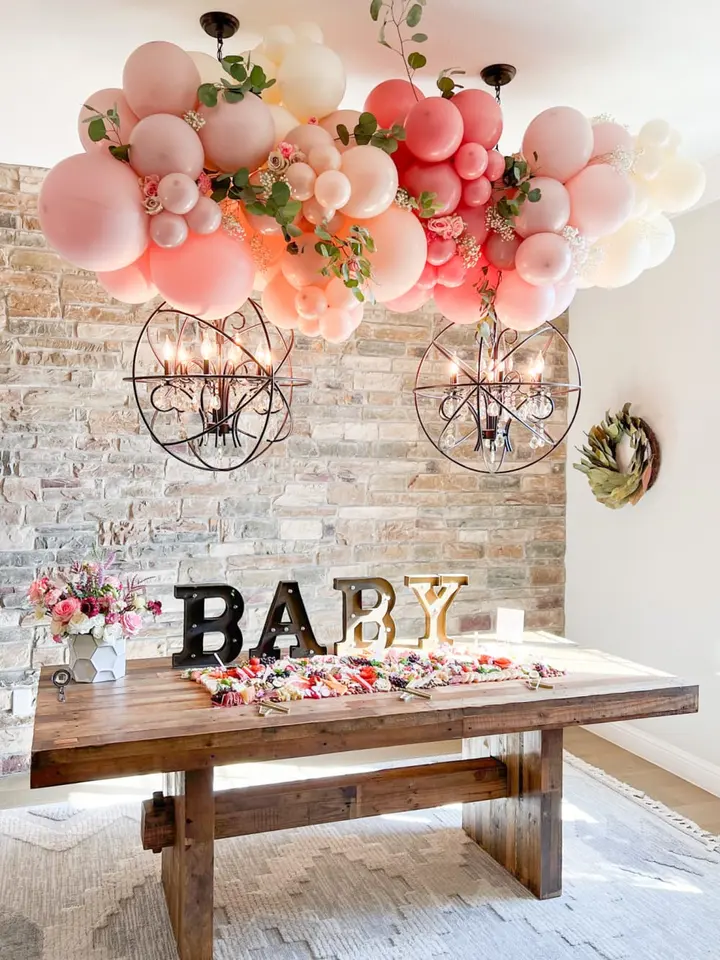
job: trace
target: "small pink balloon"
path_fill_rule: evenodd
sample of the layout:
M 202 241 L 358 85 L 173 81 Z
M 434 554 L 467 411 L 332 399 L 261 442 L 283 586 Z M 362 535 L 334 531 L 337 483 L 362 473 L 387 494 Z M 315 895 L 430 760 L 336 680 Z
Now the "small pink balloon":
M 417 310 L 429 301 L 432 295 L 432 290 L 428 288 L 421 288 L 417 284 L 405 294 L 395 299 L 385 303 L 384 307 L 392 312 L 399 313 L 410 313 Z
M 240 102 L 228 103 L 221 95 L 215 107 L 201 106 L 199 112 L 205 122 L 199 133 L 209 166 L 232 173 L 243 167 L 253 171 L 266 161 L 275 141 L 275 128 L 273 114 L 265 103 L 258 96 L 248 95 Z
M 520 277 L 528 283 L 538 286 L 553 286 L 561 281 L 572 265 L 572 257 L 569 245 L 565 239 L 553 233 L 537 233 L 524 240 L 517 249 L 515 260 L 515 267 Z
M 340 343 L 345 341 L 350 337 L 354 330 L 353 318 L 348 311 L 344 311 L 334 307 L 330 307 L 319 319 L 319 325 L 320 333 L 324 339 L 331 343 Z
M 592 125 L 593 139 L 593 146 L 590 159 L 611 155 L 615 150 L 634 151 L 633 137 L 625 127 L 615 122 L 600 122 Z
M 401 296 L 417 283 L 427 261 L 427 242 L 425 232 L 418 218 L 411 212 L 392 204 L 382 215 L 361 224 L 369 230 L 375 245 L 375 252 L 367 254 L 374 274 L 368 287 L 378 302 L 383 303 Z
M 480 144 L 488 149 L 495 147 L 499 140 L 503 129 L 502 111 L 495 98 L 483 90 L 473 89 L 465 89 L 453 97 L 452 102 L 460 113 L 463 121 L 463 142 L 472 142 Z
M 495 297 L 494 306 L 498 320 L 506 326 L 519 331 L 524 331 L 536 328 L 547 320 L 554 304 L 554 289 L 550 286 L 533 286 L 522 279 L 516 271 L 504 272 Z
M 455 98 L 451 100 L 440 97 L 431 97 L 417 102 L 410 110 L 405 121 L 406 145 L 413 155 L 424 162 L 438 162 L 450 158 L 461 144 L 463 137 L 463 118 L 455 103 Z
M 327 301 L 330 306 L 338 308 L 342 310 L 348 310 L 358 302 L 354 296 L 351 288 L 346 287 L 341 278 L 333 277 L 330 281 L 325 291 Z
M 144 303 L 157 295 L 157 289 L 150 278 L 149 252 L 147 251 L 137 260 L 128 266 L 116 271 L 98 273 L 97 278 L 102 287 L 116 299 L 124 303 L 135 304 Z
M 220 227 L 222 219 L 222 213 L 218 204 L 209 197 L 200 197 L 194 207 L 185 215 L 185 219 L 190 230 L 197 234 L 205 235 L 213 233 Z
M 632 213 L 635 196 L 633 186 L 628 175 L 607 164 L 597 163 L 587 167 L 566 183 L 570 201 L 570 222 L 587 237 L 593 239 L 612 234 L 622 226 Z
M 359 120 L 360 115 L 360 111 L 350 110 L 337 110 L 320 120 L 320 127 L 330 134 L 334 142 L 335 148 L 342 154 L 348 149 L 355 146 L 355 142 L 351 139 L 349 144 L 346 146 L 338 139 L 337 128 L 340 125 L 344 126 L 351 134 Z
M 514 269 L 516 254 L 521 242 L 520 238 L 515 236 L 510 240 L 503 239 L 501 235 L 496 233 L 491 233 L 486 242 L 484 249 L 484 253 L 489 263 L 496 268 L 500 270 L 509 271 Z
M 294 304 L 298 315 L 303 318 L 308 319 L 317 319 L 328 310 L 328 301 L 324 290 L 316 286 L 307 286 L 296 292 Z
M 320 271 L 327 263 L 327 259 L 317 252 L 315 248 L 318 238 L 313 234 L 306 234 L 295 239 L 299 251 L 296 255 L 285 251 L 280 260 L 282 273 L 290 284 L 297 290 L 309 286 L 316 286 L 323 289 L 329 284 L 329 278 L 322 275 Z
M 348 179 L 351 189 L 350 199 L 342 207 L 342 211 L 345 216 L 363 219 L 373 218 L 385 212 L 394 202 L 398 187 L 398 176 L 397 169 L 390 156 L 382 150 L 370 145 L 362 145 L 346 151 L 342 157 L 341 171 Z
M 341 168 L 342 154 L 333 146 L 316 146 L 311 149 L 308 158 L 308 162 L 312 169 L 318 174 L 333 170 L 337 171 Z
M 440 285 L 453 288 L 458 287 L 464 282 L 467 271 L 464 261 L 460 255 L 456 255 L 447 262 L 439 267 L 437 273 L 437 283 Z
M 196 106 L 198 88 L 201 82 L 199 71 L 188 53 L 174 44 L 164 41 L 152 41 L 139 46 L 128 58 L 123 68 L 123 89 L 130 108 L 140 119 L 155 114 L 172 114 L 179 117 Z
M 475 238 L 475 239 L 480 246 L 485 242 L 488 234 L 488 229 L 486 221 L 486 207 L 473 207 L 459 206 L 456 212 L 463 220 L 466 226 L 466 233 Z
M 130 150 L 129 154 L 130 164 L 137 174 L 141 176 L 156 175 L 162 178 L 171 173 L 183 173 L 195 181 L 203 170 L 204 158 L 203 146 L 196 132 L 183 120 L 170 114 L 155 114 L 140 121 L 133 130 L 129 139 Z
M 447 162 L 433 164 L 414 164 L 404 173 L 403 184 L 413 196 L 419 197 L 422 192 L 427 192 L 435 194 L 436 215 L 441 216 L 454 212 L 460 202 L 463 183 L 451 163 Z
M 164 210 L 151 218 L 150 233 L 152 239 L 159 247 L 170 249 L 181 246 L 188 237 L 188 227 L 184 217 Z
M 431 236 L 428 241 L 427 258 L 427 263 L 434 267 L 438 267 L 450 261 L 457 253 L 457 246 L 456 241 L 450 238 L 447 239 L 436 236 Z
M 329 169 L 319 174 L 316 181 L 314 190 L 315 198 L 321 206 L 327 210 L 331 209 L 334 211 L 345 206 L 350 201 L 352 189 L 350 181 L 346 175 L 339 170 Z
M 85 120 L 94 116 L 97 112 L 104 113 L 111 109 L 117 109 L 119 121 L 119 134 L 122 144 L 127 143 L 129 136 L 139 119 L 130 108 L 122 90 L 118 88 L 106 88 L 90 95 L 84 102 L 78 118 L 78 133 L 83 147 L 87 152 L 97 151 L 108 152 L 108 148 L 115 140 L 110 122 L 105 122 L 106 132 L 114 138 L 110 142 L 104 140 L 95 142 L 90 139 L 88 131 L 89 125 Z
M 282 273 L 277 273 L 267 284 L 262 294 L 262 308 L 269 321 L 281 329 L 295 329 L 298 325 L 298 315 L 295 305 L 296 289 L 290 285 Z
M 456 172 L 464 180 L 472 181 L 477 179 L 485 173 L 488 163 L 488 152 L 483 146 L 477 143 L 468 142 L 461 145 L 452 159 Z
M 492 193 L 492 188 L 489 180 L 483 176 L 479 178 L 465 183 L 462 192 L 462 200 L 465 205 L 472 207 L 484 206 L 490 198 Z
M 313 196 L 315 184 L 317 177 L 315 172 L 309 164 L 302 162 L 298 162 L 290 165 L 286 172 L 287 181 L 291 191 L 291 197 L 296 200 L 303 201 L 309 200 Z
M 196 205 L 200 197 L 199 190 L 196 182 L 185 174 L 179 173 L 171 173 L 161 179 L 158 185 L 158 198 L 167 212 L 182 215 L 189 213 Z
M 299 318 L 298 320 L 297 327 L 305 336 L 312 337 L 316 337 L 320 335 L 320 318 L 313 319 Z
M 426 98 L 420 89 L 406 80 L 392 79 L 381 82 L 371 90 L 364 104 L 364 111 L 372 113 L 376 118 L 380 127 L 389 128 L 396 124 L 404 124 L 409 113 L 416 103 Z
M 266 236 L 281 235 L 282 228 L 275 218 L 265 215 L 259 215 L 245 212 L 249 224 L 253 230 Z
M 290 143 L 307 156 L 310 154 L 311 150 L 317 147 L 331 147 L 335 146 L 334 138 L 337 133 L 327 131 L 323 126 L 315 124 L 301 124 L 294 128 L 286 135 L 285 140 Z
M 437 281 L 438 271 L 438 267 L 428 262 L 424 268 L 422 273 L 416 284 L 416 288 L 432 291 Z
M 516 232 L 522 237 L 527 237 L 534 234 L 547 232 L 558 233 L 567 225 L 570 215 L 570 198 L 566 187 L 558 181 L 547 177 L 536 177 L 531 180 L 531 188 L 540 190 L 541 196 L 537 202 L 531 202 L 526 199 L 522 205 L 514 226 Z
M 303 215 L 308 222 L 313 225 L 319 225 L 327 222 L 334 217 L 336 212 L 334 208 L 329 207 L 325 207 L 314 197 L 312 197 L 303 203 Z
M 484 175 L 492 182 L 499 180 L 503 176 L 505 169 L 505 163 L 503 155 L 496 150 L 490 150 L 488 153 L 488 164 Z
M 523 138 L 522 152 L 534 174 L 558 180 L 564 183 L 581 171 L 589 161 L 593 146 L 593 131 L 589 120 L 579 111 L 570 107 L 555 107 L 544 111 L 532 120 Z

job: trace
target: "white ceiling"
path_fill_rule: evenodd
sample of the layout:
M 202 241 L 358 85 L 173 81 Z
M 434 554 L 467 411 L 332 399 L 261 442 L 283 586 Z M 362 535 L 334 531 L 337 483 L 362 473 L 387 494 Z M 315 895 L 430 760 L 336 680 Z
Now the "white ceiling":
M 707 0 L 538 0 L 428 0 L 422 28 L 431 38 L 422 49 L 430 61 L 420 80 L 429 93 L 441 68 L 462 66 L 472 78 L 487 62 L 508 61 L 518 66 L 518 77 L 504 95 L 506 129 L 501 145 L 508 151 L 518 148 L 526 122 L 547 106 L 572 104 L 589 115 L 609 113 L 635 130 L 649 117 L 663 116 L 682 132 L 686 150 L 704 162 L 720 155 L 720 60 L 717 37 L 720 33 L 720 5 Z M 399 58 L 376 43 L 376 26 L 369 18 L 369 0 L 158 0 L 0 0 L 0 162 L 49 166 L 79 149 L 74 126 L 80 104 L 97 88 L 119 85 L 124 58 L 138 45 L 152 39 L 168 39 L 190 49 L 213 51 L 213 42 L 199 29 L 198 15 L 218 6 L 239 16 L 244 30 L 259 31 L 270 24 L 315 19 L 324 29 L 327 42 L 344 57 L 349 77 L 345 106 L 360 107 L 367 90 L 381 78 L 403 75 Z

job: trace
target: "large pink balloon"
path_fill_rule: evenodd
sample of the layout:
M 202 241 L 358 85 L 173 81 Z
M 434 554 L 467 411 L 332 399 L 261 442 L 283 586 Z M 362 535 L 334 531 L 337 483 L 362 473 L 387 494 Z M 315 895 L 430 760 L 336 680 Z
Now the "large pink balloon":
M 106 122 L 106 130 L 111 139 L 94 142 L 90 138 L 88 132 L 89 123 L 83 122 L 87 117 L 93 117 L 96 112 L 105 113 L 112 108 L 117 110 L 119 121 L 119 135 L 122 143 L 126 144 L 134 126 L 138 123 L 138 118 L 130 108 L 122 90 L 118 88 L 105 88 L 91 95 L 85 100 L 78 117 L 78 132 L 83 148 L 87 151 L 100 150 L 107 153 L 108 147 L 116 142 L 115 136 L 116 132 L 110 123 Z M 88 111 L 87 106 L 93 108 Z
M 201 106 L 199 113 L 206 120 L 199 133 L 209 164 L 222 171 L 233 173 L 244 166 L 253 171 L 266 161 L 275 141 L 275 128 L 272 112 L 260 98 L 254 95 L 246 95 L 242 101 L 229 104 L 222 96 L 215 107 Z
M 486 312 L 480 295 L 477 289 L 478 278 L 473 275 L 467 277 L 462 285 L 456 287 L 436 286 L 434 292 L 434 298 L 437 309 L 445 317 L 454 323 L 461 325 L 476 323 L 481 321 Z
M 592 128 L 593 134 L 593 146 L 591 158 L 601 157 L 611 154 L 616 150 L 633 151 L 634 147 L 633 137 L 627 129 L 618 123 L 608 121 L 593 124 Z
M 593 131 L 589 120 L 579 111 L 570 107 L 555 107 L 544 111 L 532 120 L 526 131 L 522 145 L 522 152 L 533 173 L 565 182 L 583 169 L 589 161 L 593 147 Z
M 409 113 L 416 103 L 425 99 L 424 94 L 415 85 L 411 85 L 409 81 L 400 79 L 390 79 L 382 82 L 372 89 L 364 104 L 364 111 L 372 113 L 376 118 L 380 127 L 389 128 L 396 124 L 404 124 Z
M 320 125 L 314 124 L 300 124 L 291 130 L 286 135 L 285 140 L 296 147 L 307 156 L 313 148 L 320 147 L 328 147 L 333 145 L 335 134 Z M 350 141 L 354 146 L 354 141 Z
M 75 266 L 94 271 L 114 271 L 134 263 L 147 248 L 149 225 L 136 175 L 130 167 L 112 157 L 93 152 L 74 155 L 62 161 L 49 172 L 42 185 L 38 206 L 40 225 L 50 245 Z
M 410 110 L 405 121 L 406 141 L 407 148 L 419 159 L 428 162 L 438 162 L 450 158 L 457 150 L 463 140 L 463 121 L 461 113 L 453 101 L 439 97 L 431 97 L 416 103 Z
M 463 183 L 451 163 L 446 161 L 441 163 L 433 164 L 415 164 L 406 171 L 403 178 L 403 184 L 414 197 L 419 197 L 422 192 L 429 192 L 435 194 L 436 217 L 454 212 L 461 199 Z
M 329 307 L 319 318 L 319 330 L 321 335 L 330 343 L 340 343 L 346 341 L 351 335 L 356 327 L 354 322 L 354 318 L 349 311 L 342 310 L 334 307 Z
M 345 216 L 366 219 L 378 216 L 388 209 L 394 202 L 398 187 L 398 172 L 389 154 L 371 145 L 362 145 L 346 151 L 342 157 L 341 171 L 350 182 L 351 192 L 350 199 L 342 206 L 341 211 Z
M 255 267 L 248 245 L 233 238 L 222 229 L 203 237 L 192 233 L 179 248 L 165 249 L 155 246 L 150 251 L 151 276 L 161 295 L 173 306 L 207 320 L 214 320 L 228 315 L 244 304 L 252 291 Z
M 555 297 L 553 286 L 534 286 L 525 282 L 515 271 L 503 273 L 496 295 L 494 305 L 498 320 L 507 326 L 519 331 L 532 330 L 548 319 L 553 307 Z
M 201 82 L 199 71 L 188 53 L 174 44 L 164 41 L 152 41 L 137 48 L 126 61 L 123 72 L 123 89 L 129 106 L 138 117 L 142 118 L 158 113 L 167 113 L 180 117 L 197 104 L 197 90 Z
M 158 291 L 151 279 L 149 259 L 149 251 L 147 250 L 140 258 L 128 266 L 116 271 L 98 273 L 97 278 L 102 287 L 116 299 L 124 303 L 135 304 L 143 303 L 155 297 Z
M 538 286 L 556 285 L 565 277 L 572 264 L 571 250 L 566 240 L 554 233 L 537 233 L 526 239 L 520 244 L 515 257 L 515 267 L 520 277 L 528 283 Z
M 410 313 L 417 310 L 430 300 L 432 293 L 432 289 L 422 288 L 416 285 L 407 292 L 399 297 L 389 301 L 385 302 L 384 307 L 392 312 L 399 313 Z
M 346 147 L 338 138 L 337 129 L 338 125 L 344 125 L 351 134 L 358 122 L 360 115 L 360 111 L 350 110 L 337 110 L 320 120 L 320 127 L 330 134 L 334 141 L 334 146 L 342 153 L 356 145 L 352 138 Z
M 522 205 L 519 216 L 515 219 L 515 231 L 522 237 L 527 237 L 536 233 L 547 232 L 558 233 L 567 225 L 570 215 L 570 199 L 566 187 L 558 181 L 547 177 L 536 177 L 531 180 L 531 188 L 540 190 L 541 196 L 537 202 L 531 202 L 526 199 Z
M 418 218 L 412 213 L 393 204 L 380 216 L 362 223 L 369 231 L 374 240 L 375 252 L 367 255 L 372 267 L 373 279 L 369 286 L 378 302 L 385 303 L 406 293 L 416 284 L 424 269 L 427 257 L 427 244 L 425 232 Z
M 139 176 L 157 175 L 162 178 L 169 174 L 182 173 L 195 180 L 203 170 L 204 156 L 203 146 L 196 132 L 183 120 L 169 113 L 152 115 L 140 121 L 133 130 L 129 138 L 130 148 L 129 157 L 131 166 Z
M 287 281 L 297 290 L 307 286 L 317 286 L 324 289 L 329 284 L 329 277 L 321 274 L 320 270 L 327 265 L 328 260 L 315 250 L 315 246 L 320 240 L 315 234 L 307 233 L 295 239 L 299 251 L 297 254 L 283 253 L 280 260 L 281 270 Z
M 464 129 L 463 142 L 473 142 L 481 144 L 488 150 L 496 146 L 500 138 L 503 127 L 502 111 L 499 105 L 493 97 L 485 91 L 476 89 L 465 89 L 453 97 L 452 102 L 461 113 Z
M 570 222 L 587 237 L 593 239 L 611 234 L 620 228 L 631 215 L 634 204 L 634 190 L 629 177 L 608 164 L 598 163 L 587 167 L 566 183 L 571 205 Z
M 280 272 L 269 281 L 262 294 L 262 307 L 269 321 L 281 329 L 295 329 L 298 324 L 298 315 L 295 305 L 297 290 L 286 279 L 284 275 Z
M 548 319 L 553 320 L 560 316 L 567 310 L 575 296 L 577 290 L 576 281 L 573 279 L 572 281 L 559 283 L 554 288 L 554 304 Z

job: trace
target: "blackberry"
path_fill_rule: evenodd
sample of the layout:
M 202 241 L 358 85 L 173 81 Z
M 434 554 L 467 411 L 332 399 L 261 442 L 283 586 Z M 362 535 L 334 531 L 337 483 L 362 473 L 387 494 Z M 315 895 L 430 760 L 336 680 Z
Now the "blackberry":
M 398 675 L 390 675 L 389 680 L 392 686 L 397 689 L 402 689 L 408 686 L 408 681 Z
M 267 666 L 271 666 L 277 661 L 277 657 L 270 655 L 264 655 L 259 658 L 262 665 Z
M 407 657 L 407 661 L 413 663 L 419 663 L 421 660 L 420 654 L 412 652 Z
M 360 656 L 353 656 L 349 658 L 349 659 L 352 666 L 360 667 L 367 666 L 372 666 L 372 662 L 369 658 Z

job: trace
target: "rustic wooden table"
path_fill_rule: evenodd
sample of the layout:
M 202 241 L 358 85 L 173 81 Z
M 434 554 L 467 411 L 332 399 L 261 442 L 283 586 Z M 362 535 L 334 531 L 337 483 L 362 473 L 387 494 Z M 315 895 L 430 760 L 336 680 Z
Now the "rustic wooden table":
M 44 668 L 40 682 L 32 752 L 31 785 L 35 788 L 153 772 L 166 773 L 166 792 L 144 803 L 143 846 L 162 853 L 162 879 L 180 960 L 211 960 L 213 951 L 213 888 L 214 840 L 228 837 L 462 802 L 464 831 L 540 899 L 560 896 L 562 864 L 562 745 L 565 726 L 697 712 L 698 688 L 673 677 L 597 652 L 564 645 L 523 645 L 522 659 L 535 655 L 569 671 L 552 689 L 529 690 L 520 680 L 433 690 L 432 700 L 402 701 L 397 694 L 379 694 L 328 700 L 294 702 L 288 715 L 260 716 L 256 707 L 212 708 L 206 690 L 181 678 L 165 660 L 132 661 L 124 680 L 96 685 L 71 685 L 62 704 L 50 679 L 53 667 Z M 409 766 L 345 776 L 213 792 L 213 768 L 229 763 L 317 756 L 353 750 L 454 740 L 463 740 L 463 760 Z

